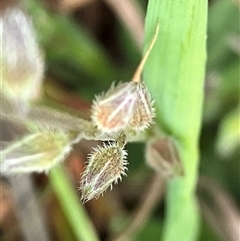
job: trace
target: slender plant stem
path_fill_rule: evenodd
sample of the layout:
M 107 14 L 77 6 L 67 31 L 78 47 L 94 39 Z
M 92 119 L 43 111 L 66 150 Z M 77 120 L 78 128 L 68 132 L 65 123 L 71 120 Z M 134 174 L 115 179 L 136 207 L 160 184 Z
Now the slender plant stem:
M 119 21 L 128 31 L 134 41 L 139 49 L 139 51 L 142 47 L 143 43 L 144 21 L 144 14 L 137 1 L 135 0 L 123 0 L 119 1 L 113 0 L 104 0 L 104 1 L 115 14 Z
M 88 241 L 97 241 L 99 240 L 96 233 L 92 223 L 89 218 L 83 206 L 81 205 L 80 200 L 76 194 L 66 174 L 62 168 L 59 166 L 53 169 L 52 169 L 49 175 L 50 180 L 52 187 L 56 194 L 64 212 L 75 235 L 77 240 Z
M 139 204 L 130 222 L 124 230 L 119 233 L 120 234 L 110 240 L 114 241 L 124 241 L 131 240 L 132 238 L 141 228 L 146 223 L 154 208 L 163 195 L 165 183 L 161 174 L 157 173 L 156 172 L 146 192 L 143 194 L 142 199 Z
M 159 23 L 157 23 L 156 28 L 156 30 L 152 40 L 148 48 L 143 57 L 134 74 L 132 78 L 132 81 L 138 83 L 141 81 L 141 77 L 142 71 L 152 49 L 157 39 L 157 38 L 159 31 Z
M 159 21 L 161 25 L 161 30 L 144 69 L 144 80 L 150 91 L 155 102 L 157 118 L 156 121 L 159 127 L 168 135 L 174 138 L 184 170 L 184 177 L 174 177 L 168 184 L 166 200 L 166 219 L 165 221 L 162 240 L 167 241 L 192 241 L 197 240 L 199 225 L 199 216 L 198 209 L 195 198 L 195 189 L 198 175 L 197 175 L 199 155 L 198 150 L 198 142 L 201 124 L 201 118 L 203 98 L 204 95 L 203 90 L 206 56 L 206 37 L 207 15 L 207 0 L 184 0 L 180 1 L 170 0 L 150 0 L 148 6 L 146 19 L 145 46 L 146 49 L 153 35 L 156 24 Z
M 35 191 L 32 182 L 32 177 L 28 174 L 17 176 L 9 176 L 8 179 L 11 185 L 12 192 L 16 206 L 16 212 L 18 215 L 19 221 L 24 237 L 25 241 L 50 241 L 50 238 L 46 223 L 45 215 L 41 213 L 39 208 L 37 199 Z

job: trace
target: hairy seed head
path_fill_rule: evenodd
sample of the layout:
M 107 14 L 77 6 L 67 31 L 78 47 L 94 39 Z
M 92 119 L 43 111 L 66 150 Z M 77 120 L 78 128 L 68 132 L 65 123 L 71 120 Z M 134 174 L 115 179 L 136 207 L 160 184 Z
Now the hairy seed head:
M 18 107 L 24 111 L 27 106 L 28 102 L 37 99 L 40 94 L 41 85 L 43 77 L 44 66 L 43 57 L 38 45 L 34 30 L 30 19 L 17 2 L 13 4 L 6 4 L 1 13 L 0 20 L 0 25 L 2 32 L 2 36 L 4 36 L 1 41 L 1 54 L 0 58 L 1 64 L 0 69 L 2 81 L 2 89 L 0 90 L 0 94 L 5 96 L 18 105 Z
M 112 188 L 112 184 L 116 184 L 120 180 L 122 175 L 126 175 L 125 172 L 127 169 L 126 165 L 128 164 L 126 159 L 127 153 L 121 146 L 114 142 L 114 143 L 103 144 L 103 146 L 99 146 L 94 148 L 94 152 L 89 155 L 88 159 L 88 163 L 82 175 L 80 189 L 82 192 L 82 201 L 86 202 L 93 198 L 97 198 L 106 191 L 108 187 Z
M 132 117 L 131 118 L 128 127 L 136 131 L 141 131 L 147 128 L 153 123 L 153 119 L 155 115 L 154 113 L 153 102 L 151 98 L 150 94 L 146 87 L 143 83 L 138 83 L 137 94 L 137 99 Z
M 69 135 L 63 132 L 43 131 L 26 136 L 12 144 L 2 151 L 0 153 L 3 158 L 0 167 L 2 173 L 17 173 L 40 172 L 47 172 L 55 165 L 60 162 L 64 160 L 71 150 L 70 140 Z
M 168 179 L 173 177 L 177 175 L 182 175 L 184 174 L 183 167 L 180 160 L 175 144 L 173 140 L 169 138 L 160 139 L 156 138 L 156 139 L 151 140 L 147 143 L 146 154 L 146 163 L 157 172 L 162 175 L 163 178 Z
M 134 110 L 134 109 L 138 94 L 137 93 L 137 83 L 132 82 L 128 83 L 122 83 L 115 87 L 113 85 L 110 89 L 105 95 L 97 97 L 93 104 L 92 111 L 92 119 L 99 129 L 107 133 L 119 131 L 124 129 L 128 124 Z

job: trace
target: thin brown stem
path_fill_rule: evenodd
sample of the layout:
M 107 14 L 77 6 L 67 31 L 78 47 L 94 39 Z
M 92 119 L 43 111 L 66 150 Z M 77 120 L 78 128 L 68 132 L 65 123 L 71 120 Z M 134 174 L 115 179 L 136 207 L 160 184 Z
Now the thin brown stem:
M 126 28 L 139 49 L 140 50 L 142 49 L 144 33 L 144 14 L 142 10 L 136 0 L 123 0 L 119 1 L 113 0 L 104 0 L 104 1 L 118 18 L 120 23 Z
M 238 208 L 236 204 L 230 194 L 225 190 L 216 182 L 210 178 L 202 177 L 201 176 L 199 184 L 199 199 L 201 208 L 206 219 L 216 232 L 220 239 L 224 240 L 235 241 L 239 240 L 239 233 L 240 213 Z
M 153 47 L 156 41 L 159 31 L 159 23 L 158 21 L 156 28 L 155 33 L 151 42 L 140 63 L 135 72 L 132 78 L 132 81 L 137 82 L 137 83 L 141 81 L 141 76 L 143 68 L 146 62 Z
M 77 9 L 79 9 L 85 6 L 94 2 L 96 0 L 61 0 L 59 3 L 59 9 L 62 11 L 67 12 L 71 12 Z
M 147 188 L 147 192 L 143 194 L 142 199 L 139 204 L 130 222 L 123 231 L 122 231 L 115 237 L 109 240 L 114 241 L 123 241 L 132 240 L 132 236 L 135 234 L 142 228 L 149 218 L 153 210 L 158 203 L 162 196 L 164 192 L 164 190 L 165 182 L 160 174 L 156 172 L 148 189 Z

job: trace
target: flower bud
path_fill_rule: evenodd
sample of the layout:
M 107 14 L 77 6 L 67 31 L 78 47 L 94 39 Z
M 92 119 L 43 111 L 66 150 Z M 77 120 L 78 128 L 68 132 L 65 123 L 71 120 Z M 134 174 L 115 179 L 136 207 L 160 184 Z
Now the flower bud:
M 136 101 L 138 96 L 137 91 L 137 83 L 133 82 L 123 83 L 115 87 L 113 85 L 110 89 L 105 95 L 97 97 L 93 104 L 92 111 L 92 119 L 99 129 L 105 132 L 114 132 L 122 130 L 127 126 L 131 118 L 134 111 Z
M 17 2 L 10 1 L 7 3 L 3 4 L 3 9 L 1 9 L 0 22 L 1 33 L 3 37 L 1 41 L 1 53 L 0 60 L 1 64 L 0 69 L 2 81 L 2 86 L 0 94 L 17 104 L 17 106 L 25 113 L 29 101 L 31 101 L 39 97 L 41 84 L 42 82 L 44 65 L 41 51 L 39 49 L 34 31 L 30 20 L 26 13 L 21 8 Z
M 127 153 L 118 143 L 112 142 L 114 143 L 103 144 L 103 146 L 99 146 L 94 148 L 94 152 L 89 155 L 88 159 L 88 163 L 82 175 L 81 182 L 80 190 L 82 191 L 82 201 L 86 202 L 93 198 L 97 198 L 106 191 L 108 187 L 112 188 L 112 184 L 116 183 L 120 180 L 122 175 L 126 175 L 125 173 L 127 162 L 126 157 Z
M 69 135 L 63 132 L 43 131 L 28 135 L 21 139 L 4 148 L 0 153 L 2 159 L 0 163 L 0 168 L 1 172 L 6 174 L 13 173 L 43 172 L 43 171 L 47 172 L 56 164 L 64 160 L 71 150 L 70 140 Z
M 155 139 L 148 142 L 146 150 L 146 160 L 147 164 L 157 172 L 161 174 L 164 178 L 168 179 L 171 178 L 176 175 L 182 175 L 184 174 L 182 165 L 180 160 L 176 149 L 174 144 L 172 140 L 168 138 L 164 138 L 166 139 Z
M 133 130 L 138 131 L 136 132 L 141 131 L 149 127 L 153 122 L 153 117 L 155 116 L 154 111 L 153 102 L 151 98 L 150 94 L 146 87 L 143 83 L 138 83 L 137 92 L 137 100 L 135 105 L 133 114 L 129 122 L 129 123 L 128 127 Z

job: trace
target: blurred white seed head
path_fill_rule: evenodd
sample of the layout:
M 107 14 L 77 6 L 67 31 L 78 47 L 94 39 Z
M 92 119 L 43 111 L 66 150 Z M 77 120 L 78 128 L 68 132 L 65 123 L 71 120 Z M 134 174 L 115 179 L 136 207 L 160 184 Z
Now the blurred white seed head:
M 17 173 L 40 172 L 47 172 L 55 165 L 60 162 L 64 160 L 71 150 L 70 140 L 69 135 L 64 132 L 42 131 L 40 132 L 34 133 L 14 142 L 10 145 L 0 152 L 1 157 L 0 168 L 1 172 L 6 174 Z
M 122 175 L 126 175 L 125 172 L 127 169 L 127 162 L 126 158 L 128 153 L 116 142 L 112 142 L 114 143 L 103 144 L 103 146 L 99 146 L 94 149 L 93 153 L 90 154 L 88 158 L 88 163 L 82 175 L 80 189 L 82 193 L 82 199 L 85 203 L 93 198 L 97 198 L 106 191 L 109 187 L 112 188 L 112 184 L 116 184 L 122 177 Z
M 92 119 L 99 129 L 107 133 L 116 132 L 124 129 L 128 124 L 134 110 L 136 101 L 138 96 L 137 91 L 137 83 L 132 82 L 128 83 L 122 83 L 115 87 L 113 85 L 104 95 L 96 97 L 95 101 L 93 102 L 92 111 Z
M 24 108 L 24 105 L 38 97 L 40 93 L 40 89 L 43 76 L 44 66 L 42 53 L 39 49 L 34 31 L 30 20 L 26 13 L 21 8 L 18 3 L 14 3 L 4 4 L 0 16 L 0 26 L 2 38 L 1 39 L 1 51 L 0 62 L 1 60 L 0 70 L 2 77 L 2 86 L 0 94 L 9 99 L 19 104 L 19 108 Z
M 142 83 L 138 83 L 137 94 L 137 99 L 132 116 L 129 122 L 129 123 L 128 127 L 132 130 L 137 131 L 137 132 L 142 131 L 149 127 L 153 122 L 153 119 L 155 115 L 154 107 L 151 98 L 149 91 L 148 91 L 146 86 Z

